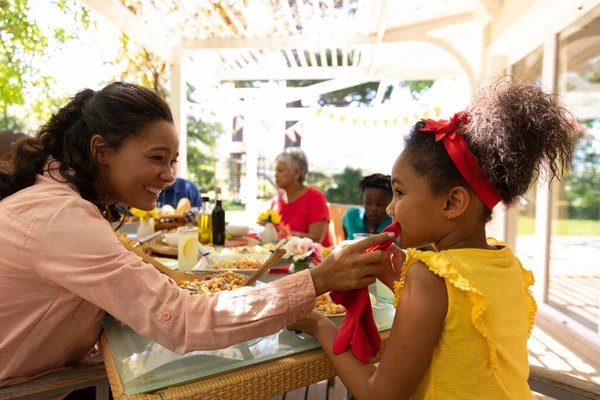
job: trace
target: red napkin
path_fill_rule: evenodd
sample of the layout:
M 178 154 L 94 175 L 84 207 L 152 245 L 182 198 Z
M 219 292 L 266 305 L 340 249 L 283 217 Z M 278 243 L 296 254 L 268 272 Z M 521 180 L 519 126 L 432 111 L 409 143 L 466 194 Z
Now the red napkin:
M 271 268 L 269 271 L 270 274 L 285 274 L 289 273 L 290 268 L 292 264 L 290 264 L 285 266 L 276 268 Z
M 373 317 L 369 293 L 367 287 L 344 292 L 333 291 L 328 294 L 335 303 L 343 305 L 347 311 L 346 315 L 339 328 L 334 340 L 333 353 L 338 355 L 346 351 L 350 348 L 357 358 L 364 363 L 368 363 L 370 358 L 376 356 L 379 351 L 381 343 L 381 339 Z M 381 244 L 376 245 L 365 250 L 365 254 L 376 250 L 386 250 L 400 235 L 401 229 L 399 223 L 394 222 L 383 230 L 383 232 L 392 232 L 396 235 L 389 240 Z

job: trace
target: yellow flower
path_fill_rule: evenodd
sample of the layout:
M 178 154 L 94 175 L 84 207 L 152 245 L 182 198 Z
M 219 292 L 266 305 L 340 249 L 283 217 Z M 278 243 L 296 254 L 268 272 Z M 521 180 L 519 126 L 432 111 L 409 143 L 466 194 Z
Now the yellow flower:
M 142 222 L 146 222 L 150 220 L 150 218 L 154 218 L 158 220 L 159 216 L 156 211 L 156 208 L 152 210 L 148 211 L 146 211 L 134 208 L 131 208 L 130 211 L 132 215 L 139 217 Z
M 269 219 L 269 221 L 275 224 L 277 224 L 281 223 L 281 217 L 278 212 L 272 209 L 267 210 L 267 212 Z
M 258 221 L 267 221 L 268 218 L 267 213 L 264 212 L 260 214 L 258 218 Z
M 281 222 L 281 218 L 279 214 L 276 210 L 270 209 L 265 212 L 261 213 L 258 218 L 258 221 L 262 221 L 269 222 L 276 224 L 282 223 Z

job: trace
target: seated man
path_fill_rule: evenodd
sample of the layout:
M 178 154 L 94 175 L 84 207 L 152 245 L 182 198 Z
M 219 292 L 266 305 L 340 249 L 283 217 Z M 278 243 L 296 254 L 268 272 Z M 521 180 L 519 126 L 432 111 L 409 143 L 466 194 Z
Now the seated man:
M 392 200 L 393 194 L 390 181 L 390 175 L 374 174 L 365 177 L 360 181 L 360 185 L 363 192 L 363 207 L 359 208 L 353 207 L 347 210 L 342 219 L 344 235 L 347 240 L 352 240 L 355 233 L 370 233 L 374 234 L 379 233 L 387 226 L 392 223 L 392 218 L 387 214 L 386 209 Z
M 183 198 L 189 198 L 192 207 L 201 208 L 202 201 L 200 192 L 196 184 L 188 180 L 178 177 L 173 183 L 162 191 L 159 198 L 156 202 L 157 209 L 167 204 L 177 209 L 178 202 Z M 172 169 L 173 174 L 176 176 L 177 164 L 173 164 Z

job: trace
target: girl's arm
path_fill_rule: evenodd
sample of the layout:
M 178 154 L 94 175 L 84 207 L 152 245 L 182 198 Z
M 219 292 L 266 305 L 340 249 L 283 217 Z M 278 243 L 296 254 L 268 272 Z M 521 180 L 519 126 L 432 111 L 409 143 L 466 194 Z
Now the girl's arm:
M 333 323 L 324 317 L 311 314 L 310 318 L 299 321 L 291 327 L 312 333 L 320 343 L 343 382 L 353 395 L 359 400 L 394 399 L 409 399 L 422 379 L 430 361 L 435 346 L 441 333 L 448 306 L 446 286 L 444 280 L 433 273 L 421 262 L 417 262 L 409 270 L 397 309 L 389 339 L 379 367 L 369 364 L 363 364 L 349 351 L 337 356 L 332 354 L 333 342 L 337 329 Z
M 406 258 L 406 254 L 395 244 L 393 242 L 387 250 L 388 256 L 383 269 L 376 277 L 391 290 L 394 291 L 394 282 L 399 281 L 401 278 L 402 266 Z

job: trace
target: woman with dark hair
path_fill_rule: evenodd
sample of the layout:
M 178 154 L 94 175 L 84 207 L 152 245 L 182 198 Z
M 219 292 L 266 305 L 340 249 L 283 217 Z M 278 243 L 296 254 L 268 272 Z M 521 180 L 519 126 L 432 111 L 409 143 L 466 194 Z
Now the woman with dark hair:
M 363 208 L 350 207 L 343 216 L 342 221 L 344 232 L 346 239 L 352 240 L 355 233 L 367 233 L 374 234 L 379 233 L 392 222 L 392 218 L 387 214 L 386 209 L 392 200 L 393 194 L 390 181 L 391 177 L 389 175 L 377 174 L 373 174 L 363 178 L 359 183 L 363 193 Z
M 162 190 L 175 179 L 170 166 L 177 161 L 179 143 L 171 112 L 165 102 L 153 91 L 133 84 L 113 83 L 98 91 L 87 89 L 80 92 L 41 127 L 37 137 L 19 141 L 9 160 L 0 166 L 0 352 L 0 386 L 13 384 L 49 370 L 79 363 L 90 353 L 99 336 L 102 318 L 106 311 L 139 333 L 178 353 L 185 353 L 194 350 L 222 348 L 255 337 L 271 334 L 313 310 L 316 296 L 331 290 L 344 290 L 366 286 L 373 282 L 386 258 L 383 252 L 361 254 L 367 246 L 388 240 L 387 235 L 380 235 L 367 244 L 350 247 L 334 253 L 321 265 L 267 285 L 216 293 L 213 297 L 192 295 L 121 245 L 108 222 L 117 216 L 115 204 L 121 203 L 143 210 L 153 210 Z

